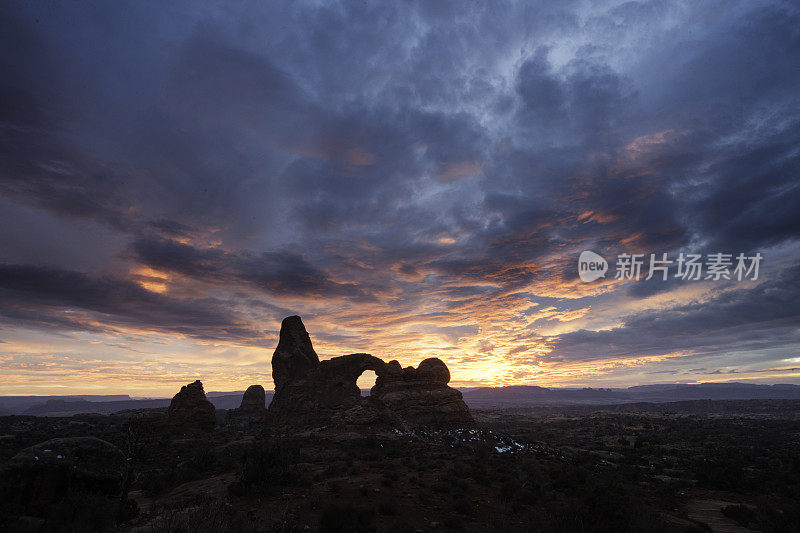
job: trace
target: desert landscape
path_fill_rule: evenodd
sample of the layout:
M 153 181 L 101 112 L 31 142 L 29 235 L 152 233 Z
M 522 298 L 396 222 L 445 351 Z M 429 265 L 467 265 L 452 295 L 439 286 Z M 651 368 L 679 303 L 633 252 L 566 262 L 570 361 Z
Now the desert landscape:
M 11 415 L 0 418 L 0 456 L 3 529 L 10 531 L 64 531 L 113 530 L 134 532 L 311 531 L 499 531 L 789 531 L 800 528 L 800 455 L 800 398 L 631 403 L 611 405 L 507 403 L 504 409 L 468 409 L 461 392 L 447 386 L 451 376 L 443 361 L 431 359 L 405 369 L 367 354 L 353 354 L 320 362 L 299 316 L 285 318 L 272 362 L 277 389 L 268 406 L 261 385 L 249 386 L 237 408 L 217 409 L 207 398 L 200 380 L 182 387 L 168 406 L 60 416 Z M 364 396 L 355 383 L 368 368 L 377 371 L 376 385 Z M 499 390 L 496 401 L 510 402 L 508 391 Z M 484 403 L 492 391 L 482 390 Z
M 790 0 L 3 0 L 0 4 L 0 533 L 332 533 L 800 533 L 800 3 Z

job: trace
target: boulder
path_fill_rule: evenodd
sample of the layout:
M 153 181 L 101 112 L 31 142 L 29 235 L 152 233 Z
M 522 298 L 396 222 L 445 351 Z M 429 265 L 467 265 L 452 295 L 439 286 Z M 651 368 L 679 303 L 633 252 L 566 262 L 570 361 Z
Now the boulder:
M 298 426 L 340 425 L 381 425 L 406 428 L 422 426 L 469 427 L 475 424 L 460 392 L 448 386 L 450 374 L 445 363 L 436 358 L 426 359 L 416 369 L 411 367 L 403 369 L 397 361 L 386 362 L 377 357 L 364 353 L 345 355 L 320 362 L 300 317 L 294 316 L 283 320 L 279 342 L 272 359 L 275 394 L 268 409 L 269 421 Z M 365 370 L 373 370 L 378 377 L 369 397 L 362 397 L 356 381 Z
M 216 422 L 215 406 L 206 398 L 202 382 L 198 380 L 190 384 L 181 387 L 180 391 L 174 396 L 168 409 L 169 421 L 171 425 L 187 430 L 197 430 L 205 432 L 212 431 Z
M 428 426 L 469 427 L 476 425 L 460 392 L 448 386 L 450 375 L 447 366 L 437 358 L 430 358 L 421 362 L 416 369 L 409 367 L 399 373 L 394 373 L 379 375 L 372 390 L 372 396 L 384 403 L 406 427 Z
M 229 410 L 227 416 L 230 419 L 234 419 L 250 421 L 256 421 L 263 420 L 267 414 L 265 389 L 260 385 L 250 385 L 244 394 L 239 408 Z
M 444 362 L 437 358 L 428 358 L 421 362 L 416 369 L 415 374 L 417 378 L 439 383 L 446 385 L 450 380 L 450 374 L 448 369 Z
M 73 437 L 52 439 L 22 450 L 8 461 L 0 473 L 0 492 L 3 501 L 35 514 L 42 512 L 45 506 L 62 500 L 70 493 L 94 494 L 114 498 L 121 496 L 123 476 L 125 471 L 126 459 L 123 453 L 111 443 L 94 437 Z

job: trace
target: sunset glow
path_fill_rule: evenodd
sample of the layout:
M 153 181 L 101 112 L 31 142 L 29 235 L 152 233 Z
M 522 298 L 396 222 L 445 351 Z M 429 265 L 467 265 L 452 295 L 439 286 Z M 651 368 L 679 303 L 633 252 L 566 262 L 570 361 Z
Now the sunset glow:
M 456 387 L 520 385 L 618 387 L 652 383 L 738 381 L 800 384 L 800 243 L 800 157 L 796 8 L 743 3 L 716 9 L 701 3 L 633 8 L 625 3 L 552 3 L 532 10 L 521 5 L 436 8 L 423 2 L 401 13 L 388 6 L 340 5 L 334 8 L 291 2 L 279 6 L 173 9 L 133 4 L 124 16 L 110 4 L 67 3 L 51 13 L 42 2 L 4 7 L 3 161 L 0 176 L 0 395 L 104 393 L 170 397 L 182 385 L 201 378 L 207 391 L 242 390 L 255 383 L 272 388 L 270 363 L 282 317 L 300 314 L 322 359 L 363 351 L 408 366 L 434 356 L 446 361 Z M 756 280 L 616 279 L 613 262 L 620 254 L 763 254 L 762 272 Z M 595 251 L 612 264 L 606 276 L 587 284 L 577 277 L 580 252 Z

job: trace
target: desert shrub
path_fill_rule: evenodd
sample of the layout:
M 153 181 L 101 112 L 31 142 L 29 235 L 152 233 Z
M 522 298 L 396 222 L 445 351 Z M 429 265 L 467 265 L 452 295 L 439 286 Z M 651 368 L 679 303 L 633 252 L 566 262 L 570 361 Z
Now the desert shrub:
M 738 523 L 744 527 L 749 527 L 756 524 L 757 518 L 757 514 L 755 510 L 745 505 L 730 505 L 721 509 L 722 514 Z
M 321 515 L 319 525 L 319 529 L 320 533 L 355 533 L 375 531 L 375 515 L 374 510 L 362 507 L 357 507 L 349 503 L 332 503 L 325 506 Z
M 470 500 L 463 496 L 459 496 L 454 499 L 453 504 L 453 510 L 458 513 L 462 515 L 470 515 L 474 513 L 474 506 Z
M 506 502 L 510 502 L 514 500 L 518 492 L 521 488 L 520 484 L 517 480 L 513 479 L 507 479 L 500 487 L 500 499 Z
M 474 468 L 470 473 L 470 475 L 475 482 L 480 485 L 484 486 L 488 486 L 491 482 L 490 476 L 488 474 L 483 468 Z
M 401 520 L 396 522 L 395 522 L 388 528 L 387 533 L 415 533 L 416 529 L 415 527 L 407 522 Z
M 523 487 L 516 493 L 515 497 L 515 501 L 523 505 L 531 505 L 536 503 L 537 497 L 533 490 L 527 487 Z
M 177 469 L 160 469 L 143 472 L 138 483 L 144 491 L 150 495 L 157 495 L 173 487 L 179 483 L 177 475 Z
M 461 479 L 456 478 L 449 480 L 452 487 L 456 490 L 462 492 L 467 492 L 469 489 L 469 485 L 466 481 Z
M 176 471 L 176 480 L 177 484 L 181 484 L 202 479 L 202 475 L 189 464 L 181 464 Z
M 360 439 L 354 440 L 351 445 L 349 452 L 367 462 L 374 463 L 380 467 L 387 457 L 390 451 L 385 442 L 379 442 L 377 438 L 373 434 Z
M 339 494 L 341 488 L 339 483 L 336 481 L 332 481 L 328 482 L 328 489 L 334 494 Z
M 82 531 L 104 531 L 112 528 L 120 519 L 124 520 L 129 518 L 128 514 L 132 510 L 127 503 L 122 507 L 117 499 L 100 495 L 80 493 L 69 491 L 62 500 L 52 504 L 44 510 L 48 522 L 69 526 L 67 530 Z
M 381 482 L 382 486 L 387 487 L 391 487 L 395 481 L 399 479 L 397 472 L 393 471 L 383 472 Z
M 487 443 L 481 443 L 476 446 L 474 453 L 476 458 L 482 462 L 489 460 L 493 456 L 495 451 L 493 446 Z
M 443 524 L 446 529 L 451 530 L 459 530 L 463 529 L 463 521 L 460 517 L 456 516 L 448 516 L 443 520 Z
M 452 486 L 448 483 L 443 481 L 435 481 L 431 486 L 431 491 L 439 493 L 445 493 L 450 492 Z
M 750 506 L 740 505 L 732 505 L 724 507 L 721 511 L 724 515 L 746 528 L 756 530 L 767 532 L 800 531 L 800 508 L 788 506 L 783 509 L 778 509 L 774 507 L 761 505 L 755 508 Z
M 299 533 L 307 531 L 301 524 L 294 520 L 288 519 L 282 519 L 274 523 L 266 529 L 270 533 Z M 238 533 L 243 530 L 239 529 L 233 529 Z M 254 533 L 260 530 L 254 528 L 252 530 Z
M 344 475 L 347 471 L 347 464 L 343 461 L 335 461 L 327 466 L 323 472 L 323 477 L 329 478 L 330 477 L 335 477 Z
M 237 496 L 253 493 L 263 495 L 270 494 L 276 486 L 288 485 L 298 482 L 301 472 L 297 464 L 300 458 L 296 447 L 279 440 L 267 440 L 267 441 L 255 443 L 244 455 L 238 480 L 232 484 L 229 489 L 232 495 Z
M 190 501 L 183 507 L 168 508 L 160 510 L 153 518 L 150 523 L 152 533 L 182 533 L 186 532 L 209 533 L 222 533 L 229 530 L 233 513 L 231 508 L 223 501 L 210 496 L 198 496 Z
M 383 515 L 396 515 L 398 512 L 398 508 L 396 502 L 393 500 L 384 500 L 379 503 L 378 508 L 378 512 Z
M 310 493 L 309 499 L 309 506 L 313 509 L 317 509 L 321 508 L 325 498 L 324 492 L 321 490 L 315 490 Z
M 386 449 L 386 457 L 390 459 L 396 459 L 401 458 L 405 456 L 405 451 L 401 444 L 397 442 L 393 441 L 389 441 L 383 445 Z
M 213 470 L 217 462 L 217 458 L 211 448 L 203 447 L 191 454 L 191 455 L 185 464 L 194 471 L 200 473 L 205 473 Z

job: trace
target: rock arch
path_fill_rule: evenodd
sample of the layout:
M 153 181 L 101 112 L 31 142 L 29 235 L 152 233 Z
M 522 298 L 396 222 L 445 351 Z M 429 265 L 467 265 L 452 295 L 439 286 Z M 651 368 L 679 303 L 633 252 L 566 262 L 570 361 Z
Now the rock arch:
M 409 367 L 403 369 L 398 361 L 385 362 L 379 358 L 366 353 L 357 353 L 319 361 L 300 317 L 294 316 L 283 319 L 278 346 L 272 358 L 275 394 L 268 410 L 271 419 L 276 422 L 304 425 L 324 424 L 332 422 L 383 424 L 410 427 L 423 425 L 472 426 L 474 422 L 460 392 L 447 386 L 450 376 L 446 364 L 437 358 L 426 359 L 417 368 Z M 356 381 L 365 370 L 373 370 L 378 377 L 369 397 L 362 397 Z

